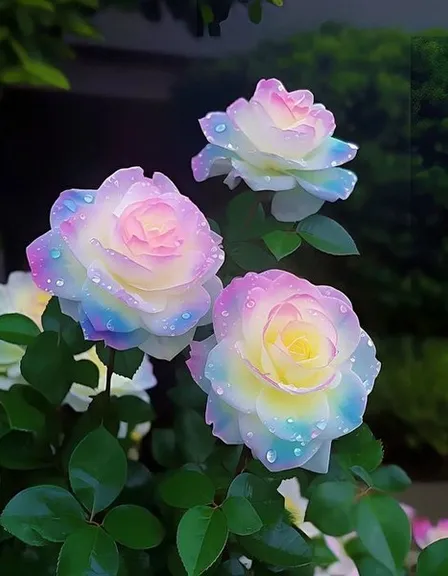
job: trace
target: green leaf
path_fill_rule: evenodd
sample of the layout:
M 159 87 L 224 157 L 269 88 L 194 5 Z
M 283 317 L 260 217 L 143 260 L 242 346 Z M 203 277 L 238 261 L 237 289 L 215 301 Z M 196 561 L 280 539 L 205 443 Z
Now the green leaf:
M 10 429 L 31 432 L 41 432 L 45 425 L 45 417 L 41 412 L 28 402 L 25 390 L 22 385 L 14 385 L 8 391 L 0 390 L 0 403 L 3 407 L 7 417 Z
M 356 508 L 356 530 L 360 540 L 370 555 L 394 574 L 397 568 L 402 566 L 410 548 L 411 540 L 411 533 L 409 521 L 401 506 L 391 497 L 378 494 L 372 494 L 361 498 Z
M 128 460 L 127 465 L 127 477 L 125 485 L 118 499 L 120 503 L 147 505 L 152 495 L 152 486 L 153 478 L 151 472 L 141 462 Z
M 117 576 L 148 576 L 151 574 L 150 570 L 151 564 L 149 555 L 145 552 L 123 548 L 119 550 L 120 562 L 120 568 Z
M 308 216 L 297 225 L 297 231 L 304 240 L 317 249 L 323 252 L 334 255 L 360 255 L 354 241 L 345 229 L 339 224 L 330 218 L 319 214 Z
M 159 487 L 161 497 L 170 506 L 181 508 L 190 508 L 199 505 L 205 505 L 213 502 L 215 489 L 213 484 L 209 478 L 203 474 L 199 472 L 191 470 L 179 470 L 168 476 L 163 480 Z
M 399 492 L 408 488 L 412 484 L 411 480 L 405 471 L 396 465 L 389 465 L 387 466 L 383 466 L 374 471 L 371 475 L 372 480 L 375 488 L 387 492 Z
M 207 220 L 209 224 L 211 230 L 217 234 L 221 235 L 221 232 L 219 224 L 214 220 L 210 218 L 207 218 Z
M 198 506 L 188 510 L 183 516 L 179 524 L 177 532 L 177 545 L 180 556 L 187 572 L 188 576 L 198 576 L 213 564 L 222 552 L 227 542 L 228 532 L 226 519 L 223 513 L 220 509 L 215 509 L 205 506 Z
M 94 342 L 85 341 L 80 325 L 71 318 L 61 312 L 60 305 L 57 297 L 52 297 L 48 303 L 46 308 L 42 316 L 42 325 L 44 330 L 48 332 L 55 332 L 59 335 L 69 348 L 73 355 L 79 354 L 86 351 L 92 347 Z
M 133 348 L 131 349 L 122 351 L 118 350 L 115 351 L 114 364 L 114 372 L 122 376 L 132 379 L 135 373 L 141 365 L 143 360 L 144 352 L 137 348 Z M 110 347 L 105 347 L 103 343 L 98 343 L 96 346 L 96 351 L 100 359 L 105 366 L 108 365 L 110 357 Z
M 118 573 L 119 561 L 118 551 L 115 543 L 112 539 L 101 527 L 95 526 L 88 526 L 71 535 L 64 543 L 61 549 L 58 563 L 57 576 L 116 576 Z
M 306 520 L 312 523 L 325 534 L 333 536 L 341 536 L 353 531 L 355 497 L 356 495 L 356 486 L 348 482 L 323 482 L 314 488 L 311 494 L 309 504 L 306 511 Z
M 249 536 L 239 537 L 239 542 L 245 550 L 250 558 L 255 558 L 265 563 L 282 567 L 297 567 L 304 566 L 311 563 L 311 548 L 300 532 L 284 522 L 282 520 L 274 526 L 268 527 L 264 527 L 258 532 Z
M 0 316 L 0 340 L 19 345 L 28 345 L 34 340 L 36 336 L 40 334 L 40 330 L 36 324 L 30 318 L 18 313 L 12 313 L 10 314 L 5 314 Z
M 275 524 L 281 517 L 284 510 L 284 499 L 277 491 L 275 486 L 270 485 L 262 479 L 252 474 L 244 473 L 237 476 L 233 481 L 228 490 L 228 496 L 247 498 L 252 505 L 260 517 L 264 524 Z
M 71 32 L 79 36 L 95 39 L 102 39 L 102 36 L 96 28 L 89 23 L 89 21 L 84 18 L 76 12 L 64 13 L 63 25 L 66 29 Z
M 355 465 L 356 466 L 351 467 L 351 472 L 368 487 L 373 487 L 373 481 L 371 476 L 363 467 Z
M 313 561 L 317 566 L 325 568 L 334 563 L 338 560 L 334 554 L 328 547 L 323 537 L 315 537 L 311 539 L 310 544 L 312 547 L 312 553 Z
M 94 389 L 98 387 L 99 379 L 99 371 L 98 367 L 94 363 L 89 360 L 85 359 L 77 360 L 74 366 L 73 379 L 75 382 Z
M 176 448 L 176 439 L 174 430 L 170 429 L 155 428 L 151 432 L 151 446 L 152 454 L 157 463 L 166 468 L 172 468 L 177 466 L 179 459 L 179 455 Z
M 267 252 L 259 245 L 246 242 L 239 242 L 231 245 L 227 250 L 228 255 L 232 258 L 239 267 L 246 271 L 262 272 L 271 268 L 275 268 L 277 261 L 271 254 Z
M 1 516 L 1 524 L 6 530 L 24 542 L 31 545 L 41 545 L 43 539 L 53 542 L 62 542 L 72 533 L 85 525 L 85 518 L 82 508 L 72 495 L 66 490 L 57 486 L 43 485 L 29 488 L 18 493 L 5 507 Z
M 103 525 L 106 531 L 113 537 L 116 542 L 133 549 L 146 549 L 155 547 L 159 545 L 163 539 L 164 535 L 164 528 L 158 519 L 151 513 L 143 507 L 132 505 L 121 505 L 110 510 L 107 514 L 104 520 Z
M 118 441 L 106 430 L 101 427 L 87 435 L 74 450 L 71 456 L 69 464 L 69 476 L 72 489 L 79 500 L 94 514 L 109 506 L 117 497 L 125 485 L 127 473 L 127 467 L 126 456 Z
M 417 566 L 417 576 L 446 576 L 448 573 L 448 539 L 441 539 L 429 545 L 420 553 Z
M 50 1 L 46 0 L 17 0 L 19 4 L 23 5 L 24 6 L 36 7 L 49 12 L 54 12 L 54 7 L 52 3 Z
M 249 17 L 252 23 L 257 24 L 261 22 L 262 18 L 262 7 L 261 0 L 252 0 L 248 7 L 248 9 Z
M 387 569 L 382 564 L 378 562 L 373 558 L 369 556 L 362 556 L 354 559 L 359 572 L 359 576 L 393 576 L 391 575 L 398 576 L 399 573 L 402 576 L 407 576 L 407 572 L 403 574 L 396 572 L 392 573 Z
M 68 90 L 70 86 L 68 79 L 60 70 L 49 64 L 41 61 L 28 58 L 28 59 L 23 62 L 24 69 L 31 74 L 46 84 L 58 88 Z
M 367 425 L 364 424 L 351 433 L 337 440 L 333 445 L 334 454 L 337 454 L 338 460 L 348 468 L 355 466 L 360 466 L 369 472 L 375 470 L 381 463 L 383 456 L 382 442 L 375 439 Z
M 279 262 L 283 258 L 291 254 L 301 245 L 302 241 L 301 237 L 295 232 L 287 232 L 279 230 L 270 232 L 263 236 L 263 240 L 271 252 Z
M 18 430 L 14 430 L 0 437 L 0 466 L 12 470 L 29 470 L 48 467 L 51 463 L 53 459 L 53 454 L 49 445 L 37 438 L 35 434 Z
M 59 340 L 58 335 L 53 332 L 44 332 L 35 338 L 28 346 L 24 356 L 21 361 L 21 372 L 26 381 L 39 391 L 50 403 L 57 405 L 61 403 L 67 394 L 73 381 L 72 376 L 75 362 L 71 353 L 65 342 Z
M 118 415 L 120 421 L 128 423 L 132 429 L 134 427 L 138 424 L 153 421 L 155 417 L 154 411 L 150 403 L 137 396 L 131 395 L 123 395 L 125 396 L 115 397 L 112 400 L 116 406 Z
M 263 207 L 259 200 L 259 196 L 251 190 L 247 190 L 233 198 L 229 203 L 226 210 L 227 224 L 224 235 L 227 241 L 233 242 L 259 238 L 264 234 L 265 219 L 265 215 Z
M 205 422 L 202 416 L 192 409 L 187 409 L 180 412 L 177 417 L 175 423 L 175 429 L 177 442 L 183 454 L 188 461 L 198 463 L 203 463 L 212 452 L 215 444 L 215 439 L 211 432 L 210 428 Z
M 284 0 L 269 0 L 270 3 L 278 7 L 282 7 L 284 3 Z
M 263 526 L 263 522 L 250 501 L 243 497 L 230 496 L 222 503 L 222 509 L 226 517 L 229 531 L 235 534 L 243 536 L 252 534 L 260 530 Z

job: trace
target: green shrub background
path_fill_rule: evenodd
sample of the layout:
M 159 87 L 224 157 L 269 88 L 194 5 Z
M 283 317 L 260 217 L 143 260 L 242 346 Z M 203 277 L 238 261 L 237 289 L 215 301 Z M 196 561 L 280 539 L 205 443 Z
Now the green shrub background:
M 250 97 L 259 78 L 278 77 L 289 89 L 308 88 L 335 114 L 337 125 L 335 136 L 361 145 L 358 156 L 349 166 L 360 179 L 349 201 L 324 206 L 324 211 L 340 222 L 355 238 L 362 256 L 338 260 L 304 247 L 288 260 L 290 268 L 314 281 L 338 286 L 350 296 L 365 328 L 375 337 L 383 369 L 371 401 L 371 414 L 389 415 L 410 424 L 412 433 L 407 439 L 414 447 L 428 443 L 442 454 L 448 454 L 448 340 L 442 339 L 447 335 L 448 303 L 448 31 L 429 30 L 417 37 L 400 30 L 386 29 L 366 30 L 330 23 L 316 31 L 298 33 L 285 41 L 263 45 L 251 54 L 193 66 L 179 83 L 174 104 L 181 123 L 183 118 L 199 118 L 209 111 L 223 109 L 238 96 Z M 200 184 L 214 187 L 214 197 L 228 197 L 229 191 L 217 178 L 210 184 Z M 417 344 L 410 346 L 411 335 Z

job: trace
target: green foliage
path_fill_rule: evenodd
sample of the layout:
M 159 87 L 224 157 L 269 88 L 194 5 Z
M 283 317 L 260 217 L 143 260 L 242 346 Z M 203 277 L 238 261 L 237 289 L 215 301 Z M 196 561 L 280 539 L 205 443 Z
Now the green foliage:
M 315 214 L 306 218 L 299 223 L 297 227 L 297 231 L 302 238 L 312 246 L 327 254 L 336 255 L 357 255 L 359 254 L 354 241 L 342 226 L 330 218 L 319 214 Z
M 447 573 L 448 567 L 448 539 L 443 539 L 433 543 L 424 549 L 419 558 L 417 568 L 417 576 L 443 576 Z
M 29 345 L 40 332 L 38 326 L 29 318 L 23 315 L 15 313 L 0 316 L 0 339 L 6 342 L 21 345 Z
M 104 529 L 119 543 L 132 549 L 145 549 L 152 548 L 159 545 L 163 539 L 164 535 L 164 530 L 162 525 L 158 519 L 146 509 L 142 507 L 134 505 L 123 505 L 112 509 L 107 514 L 103 523 Z

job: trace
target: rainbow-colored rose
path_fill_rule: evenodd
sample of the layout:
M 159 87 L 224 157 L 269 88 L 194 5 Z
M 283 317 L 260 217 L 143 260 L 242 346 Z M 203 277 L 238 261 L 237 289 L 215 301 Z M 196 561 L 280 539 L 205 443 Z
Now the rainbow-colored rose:
M 367 400 L 380 368 L 373 342 L 363 330 L 348 298 L 335 288 L 318 286 L 284 271 L 271 270 L 260 274 L 249 273 L 242 278 L 235 278 L 219 295 L 213 310 L 214 335 L 201 342 L 193 342 L 188 366 L 195 380 L 208 395 L 206 422 L 213 425 L 213 434 L 228 444 L 246 444 L 263 464 L 272 471 L 301 467 L 317 472 L 327 472 L 332 440 L 349 433 L 361 424 Z
M 170 360 L 191 342 L 197 325 L 209 323 L 212 301 L 223 286 L 216 275 L 224 260 L 224 254 L 220 246 L 222 238 L 212 231 L 205 217 L 189 199 L 181 194 L 168 177 L 157 172 L 150 178 L 145 177 L 140 167 L 117 170 L 96 190 L 69 190 L 62 193 L 52 208 L 50 219 L 51 230 L 33 242 L 26 251 L 35 283 L 43 290 L 58 297 L 63 312 L 81 323 L 86 340 L 102 340 L 115 349 L 127 349 L 137 346 L 154 357 Z
M 227 175 L 225 181 L 232 190 L 242 179 L 254 191 L 271 190 L 276 192 L 272 204 L 272 213 L 279 221 L 294 222 L 318 211 L 324 202 L 348 198 L 355 186 L 357 179 L 355 173 L 338 167 L 355 157 L 358 147 L 354 144 L 345 142 L 332 137 L 336 126 L 333 114 L 321 104 L 315 103 L 313 94 L 307 90 L 288 92 L 278 79 L 262 80 L 258 84 L 252 98 L 248 101 L 241 98 L 232 103 L 225 112 L 212 112 L 200 120 L 200 125 L 209 143 L 192 161 L 193 174 L 198 182 L 213 176 Z

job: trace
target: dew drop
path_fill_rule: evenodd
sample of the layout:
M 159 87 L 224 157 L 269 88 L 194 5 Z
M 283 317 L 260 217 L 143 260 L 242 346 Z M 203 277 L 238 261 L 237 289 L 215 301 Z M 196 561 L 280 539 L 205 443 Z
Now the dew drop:
M 63 202 L 63 203 L 66 208 L 72 212 L 76 212 L 77 207 L 75 202 L 72 200 L 68 199 Z
M 227 317 L 229 316 L 229 312 L 227 310 L 223 310 L 221 313 L 221 314 L 223 317 Z
M 340 308 L 341 313 L 346 313 L 347 311 L 347 307 L 345 305 L 341 305 Z
M 48 285 L 49 284 L 51 283 L 51 279 L 49 277 L 47 280 Z
M 349 428 L 344 428 L 343 431 L 344 434 L 347 434 L 349 432 Z
M 246 307 L 250 309 L 254 307 L 255 305 L 255 301 L 252 299 L 248 299 L 246 302 Z
M 55 248 L 50 250 L 50 254 L 51 258 L 56 259 L 58 259 L 61 255 L 61 251 L 58 249 Z
M 58 279 L 59 280 L 56 280 L 55 284 L 57 285 L 55 286 L 62 287 L 64 284 L 64 280 L 62 279 Z
M 87 203 L 92 203 L 93 201 L 93 195 L 91 194 L 86 194 L 84 197 L 84 201 Z
M 217 387 L 216 389 L 216 393 L 220 396 L 222 396 L 224 392 L 223 388 L 221 387 Z
M 113 321 L 111 320 L 110 320 L 106 323 L 106 327 L 109 331 L 113 331 L 115 330 L 113 325 Z
M 337 162 L 336 161 L 332 161 L 331 164 L 332 168 L 333 167 L 337 166 Z
M 369 347 L 373 347 L 373 342 L 370 338 L 367 343 Z
M 295 448 L 294 451 L 294 455 L 298 457 L 301 455 L 302 451 L 300 448 Z
M 355 357 L 351 357 L 350 360 L 352 363 L 355 363 L 356 360 Z
M 277 458 L 277 454 L 275 450 L 268 450 L 267 455 L 266 453 L 266 458 L 269 463 L 273 463 L 275 462 Z
M 218 133 L 223 133 L 226 129 L 227 128 L 225 124 L 219 124 L 215 127 L 215 131 Z
M 316 427 L 320 430 L 324 430 L 326 428 L 326 424 L 325 421 L 319 421 L 316 425 Z
M 248 431 L 246 435 L 248 438 L 252 438 L 254 434 L 252 434 L 254 433 L 250 431 L 249 432 Z
M 268 428 L 269 432 L 274 433 L 275 431 L 275 427 L 273 426 L 271 426 Z
M 286 419 L 288 420 L 286 420 L 288 424 L 292 424 L 294 421 L 294 419 L 290 417 L 288 418 Z
M 97 275 L 93 275 L 91 279 L 92 282 L 96 284 L 99 284 L 101 280 L 101 278 Z
M 171 331 L 174 331 L 175 329 L 175 325 L 173 324 L 169 327 Z
M 182 314 L 182 318 L 186 320 L 189 320 L 187 319 L 191 318 L 191 314 L 189 312 L 185 312 Z

